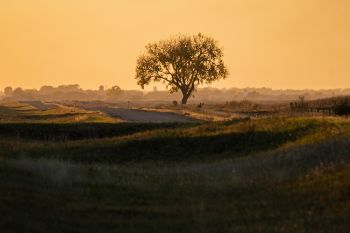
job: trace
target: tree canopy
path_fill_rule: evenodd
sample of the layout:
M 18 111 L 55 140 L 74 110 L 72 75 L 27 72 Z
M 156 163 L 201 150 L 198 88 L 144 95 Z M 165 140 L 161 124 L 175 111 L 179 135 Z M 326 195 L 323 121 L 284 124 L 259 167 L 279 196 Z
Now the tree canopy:
M 164 83 L 171 93 L 181 91 L 183 96 L 182 100 L 182 104 L 186 104 L 188 99 L 193 93 L 198 85 L 209 84 L 217 80 L 226 78 L 228 75 L 228 71 L 223 62 L 223 54 L 222 50 L 215 39 L 199 34 L 197 35 L 181 35 L 154 43 L 151 43 L 146 46 L 146 52 L 137 58 L 136 76 L 137 82 L 142 88 L 152 82 L 160 82 Z

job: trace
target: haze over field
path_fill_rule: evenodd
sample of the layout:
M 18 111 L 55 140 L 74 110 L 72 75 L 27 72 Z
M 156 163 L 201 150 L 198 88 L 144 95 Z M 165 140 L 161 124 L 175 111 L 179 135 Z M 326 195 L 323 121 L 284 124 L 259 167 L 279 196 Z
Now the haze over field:
M 244 1 L 240 0 L 178 0 L 174 1 L 154 0 L 143 1 L 139 0 L 98 1 L 94 0 L 56 1 L 41 0 L 25 1 L 9 1 L 1 0 L 0 7 L 0 88 L 7 86 L 30 88 L 38 88 L 44 85 L 54 85 L 78 83 L 84 88 L 96 89 L 101 83 L 107 86 L 119 85 L 123 89 L 139 89 L 134 79 L 136 58 L 143 51 L 145 44 L 180 33 L 202 33 L 214 37 L 224 49 L 224 59 L 230 72 L 230 78 L 213 84 L 214 87 L 261 87 L 302 89 L 306 88 L 321 89 L 349 87 L 350 67 L 350 15 L 350 2 L 345 0 L 328 1 L 324 0 L 296 0 L 290 1 L 268 0 L 263 1 L 255 0 Z

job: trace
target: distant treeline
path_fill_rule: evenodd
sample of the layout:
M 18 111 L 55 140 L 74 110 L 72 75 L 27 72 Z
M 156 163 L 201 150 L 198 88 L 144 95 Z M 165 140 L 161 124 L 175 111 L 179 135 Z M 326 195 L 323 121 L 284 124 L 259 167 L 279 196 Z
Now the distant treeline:
M 68 100 L 87 101 L 105 101 L 109 102 L 130 101 L 147 101 L 170 102 L 181 99 L 181 95 L 177 93 L 170 94 L 167 90 L 161 91 L 155 87 L 152 92 L 145 92 L 137 90 L 122 90 L 118 85 L 111 88 L 106 88 L 101 85 L 95 90 L 84 90 L 77 84 L 71 85 L 61 85 L 57 87 L 49 86 L 43 86 L 39 89 L 23 89 L 19 87 L 15 88 L 9 87 L 4 88 L 3 93 L 0 93 L 1 98 L 17 100 L 31 100 L 54 101 L 64 101 Z M 301 96 L 304 96 L 305 100 L 309 101 L 319 99 L 328 98 L 336 96 L 341 96 L 350 95 L 350 88 L 346 89 L 312 90 L 275 90 L 268 88 L 232 88 L 228 89 L 206 88 L 199 88 L 194 94 L 194 96 L 188 101 L 193 102 L 220 102 L 248 100 L 253 101 L 282 101 L 286 102 L 295 101 Z
M 331 115 L 339 115 L 341 116 L 346 115 L 350 115 L 350 96 L 341 96 L 321 99 L 315 100 L 306 101 L 304 97 L 305 96 L 300 96 L 298 101 L 292 102 L 290 103 L 290 107 L 292 111 L 299 112 L 314 112 L 323 113 Z

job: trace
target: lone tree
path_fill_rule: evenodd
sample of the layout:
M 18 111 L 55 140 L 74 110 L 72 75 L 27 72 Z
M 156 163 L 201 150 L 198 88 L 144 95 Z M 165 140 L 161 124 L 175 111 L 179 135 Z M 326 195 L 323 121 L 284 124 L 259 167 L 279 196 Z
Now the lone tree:
M 136 76 L 137 82 L 142 88 L 152 82 L 160 82 L 164 83 L 171 93 L 181 91 L 183 96 L 182 99 L 182 104 L 186 104 L 188 99 L 193 93 L 196 87 L 205 83 L 209 84 L 217 80 L 226 78 L 228 75 L 228 71 L 223 62 L 223 54 L 222 50 L 214 39 L 200 34 L 191 36 L 185 35 L 180 35 L 167 40 L 163 40 L 156 43 L 151 43 L 146 46 L 146 52 L 137 58 Z

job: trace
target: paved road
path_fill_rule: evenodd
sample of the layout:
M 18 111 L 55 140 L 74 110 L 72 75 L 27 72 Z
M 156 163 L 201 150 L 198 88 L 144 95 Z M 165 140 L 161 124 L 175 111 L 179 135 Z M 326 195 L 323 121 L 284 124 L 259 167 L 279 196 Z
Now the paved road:
M 147 111 L 131 109 L 121 108 L 117 108 L 101 106 L 102 107 L 97 107 L 89 108 L 89 110 L 100 111 L 105 113 L 111 116 L 117 117 L 123 120 L 133 122 L 155 122 L 159 123 L 170 122 L 196 122 L 196 120 L 192 118 L 185 116 L 169 112 L 165 112 Z

